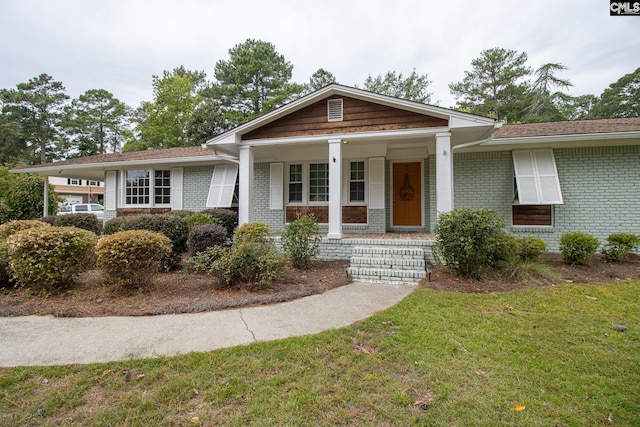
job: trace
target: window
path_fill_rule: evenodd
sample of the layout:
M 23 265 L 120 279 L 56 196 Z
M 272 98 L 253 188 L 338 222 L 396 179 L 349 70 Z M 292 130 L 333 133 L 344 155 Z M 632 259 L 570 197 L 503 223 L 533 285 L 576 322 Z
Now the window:
M 328 202 L 329 186 L 329 176 L 328 163 L 311 163 L 309 166 L 309 202 Z
M 145 205 L 149 206 L 153 202 L 154 205 L 166 205 L 170 204 L 171 185 L 171 175 L 169 170 L 160 170 L 156 171 L 144 170 L 131 170 L 125 172 L 125 205 Z
M 78 179 L 67 179 L 67 184 L 70 185 L 81 185 L 81 183 L 82 181 Z
M 351 161 L 350 164 L 349 191 L 349 202 L 365 202 L 365 178 L 364 161 Z
M 87 181 L 87 185 L 92 186 L 100 186 L 100 182 L 98 181 Z
M 303 199 L 303 179 L 302 164 L 290 164 L 289 167 L 289 193 L 288 197 L 289 203 L 302 203 Z
M 76 205 L 76 212 L 88 212 L 88 205 L 84 204 L 80 204 Z
M 553 226 L 553 205 L 516 205 L 518 204 L 512 206 L 512 226 Z
M 169 170 L 162 170 L 158 171 L 155 171 L 154 196 L 154 205 L 166 204 L 170 204 L 171 183 L 170 172 Z

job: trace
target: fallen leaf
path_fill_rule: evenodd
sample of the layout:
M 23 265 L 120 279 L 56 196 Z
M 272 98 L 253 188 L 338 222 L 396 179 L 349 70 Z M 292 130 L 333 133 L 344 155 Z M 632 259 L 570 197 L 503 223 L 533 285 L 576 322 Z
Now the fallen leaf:
M 200 422 L 200 421 L 199 417 L 192 417 L 190 420 L 191 423 L 194 424 L 198 425 Z
M 526 406 L 522 404 L 517 404 L 512 408 L 516 411 L 521 411 L 525 410 Z
M 195 395 L 199 395 L 199 391 L 196 389 L 194 389 L 192 390 Z
M 511 311 L 515 309 L 511 306 L 507 306 L 507 309 Z
M 135 379 L 135 380 L 139 381 L 145 378 L 145 374 L 140 374 L 136 376 Z
M 587 296 L 585 297 L 591 300 L 595 300 L 599 299 L 597 297 Z

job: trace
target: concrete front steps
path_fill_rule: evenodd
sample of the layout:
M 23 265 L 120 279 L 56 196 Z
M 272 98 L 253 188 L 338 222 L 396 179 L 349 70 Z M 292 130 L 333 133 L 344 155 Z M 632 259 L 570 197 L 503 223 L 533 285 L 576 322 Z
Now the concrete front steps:
M 394 284 L 416 284 L 426 277 L 426 270 L 425 253 L 422 247 L 380 246 L 357 246 L 353 248 L 348 272 L 354 280 L 366 282 Z

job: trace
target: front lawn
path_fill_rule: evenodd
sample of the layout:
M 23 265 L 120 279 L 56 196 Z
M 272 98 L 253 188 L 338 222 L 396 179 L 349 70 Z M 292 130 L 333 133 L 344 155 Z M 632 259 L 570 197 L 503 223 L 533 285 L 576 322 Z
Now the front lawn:
M 0 425 L 255 425 L 519 425 L 640 425 L 640 280 L 599 285 L 570 284 L 496 294 L 468 294 L 419 289 L 396 306 L 353 326 L 316 335 L 176 357 L 80 366 L 0 369 Z M 616 332 L 613 325 L 626 325 L 626 332 Z M 130 371 L 130 381 L 125 381 L 125 369 Z

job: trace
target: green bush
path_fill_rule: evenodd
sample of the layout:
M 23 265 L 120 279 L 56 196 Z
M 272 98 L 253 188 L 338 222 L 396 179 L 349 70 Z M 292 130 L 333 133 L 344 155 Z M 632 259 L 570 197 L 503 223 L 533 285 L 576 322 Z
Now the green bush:
M 504 219 L 495 211 L 483 209 L 457 209 L 451 212 L 440 214 L 434 231 L 436 232 L 435 254 L 440 262 L 444 262 L 458 274 L 464 277 L 480 279 L 483 269 L 494 264 L 501 245 L 504 241 Z
M 195 226 L 200 225 L 209 224 L 213 224 L 222 225 L 222 220 L 215 218 L 210 215 L 202 213 L 195 213 L 184 217 L 186 221 L 189 228 L 189 232 L 191 232 Z
M 581 232 L 570 232 L 562 235 L 560 239 L 560 250 L 562 254 L 564 263 L 571 265 L 585 265 L 589 262 L 591 258 L 596 252 L 600 243 L 597 238 L 589 234 Z
M 44 187 L 45 183 L 44 178 L 36 175 L 26 174 L 20 174 L 12 185 L 10 190 L 6 195 L 4 199 L 6 214 L 9 214 L 11 220 L 21 220 L 36 219 L 42 216 L 44 207 L 43 200 Z M 57 211 L 56 196 L 52 186 L 49 184 L 48 215 L 54 215 Z
M 286 257 L 276 249 L 273 243 L 268 241 L 260 242 L 248 242 L 246 241 L 238 245 L 234 245 L 230 250 L 222 252 L 218 258 L 213 264 L 212 269 L 212 273 L 223 283 L 228 286 L 232 286 L 243 283 L 250 283 L 259 288 L 266 287 L 279 277 L 286 265 Z
M 84 229 L 100 235 L 102 227 L 101 222 L 95 215 L 88 213 L 76 213 L 74 214 L 59 215 L 54 217 L 54 226 L 73 227 Z
M 288 225 L 282 235 L 282 244 L 284 251 L 290 256 L 293 267 L 307 269 L 311 266 L 311 260 L 318 255 L 320 239 L 318 236 L 319 231 L 317 223 L 313 215 L 298 216 L 299 217 Z
M 239 245 L 245 243 L 262 243 L 267 242 L 270 231 L 270 229 L 268 225 L 262 222 L 250 222 L 238 227 L 235 232 L 233 237 L 234 245 Z
M 52 227 L 46 226 L 42 228 L 33 228 L 17 232 L 7 240 L 9 257 L 13 274 L 19 285 L 30 287 L 43 287 L 47 289 L 61 288 L 72 284 L 73 277 L 82 271 L 92 268 L 95 262 L 94 248 L 98 237 L 92 232 L 72 227 Z
M 161 233 L 170 239 L 172 246 L 172 251 L 165 261 L 164 268 L 169 269 L 179 264 L 181 254 L 186 251 L 186 243 L 188 238 L 189 230 L 186 220 L 179 215 L 165 214 L 159 215 L 140 215 L 114 218 L 105 224 L 104 235 L 112 234 L 120 231 L 133 230 L 147 230 Z
M 6 240 L 10 236 L 20 231 L 33 228 L 47 228 L 51 226 L 45 223 L 38 220 L 20 220 L 18 221 L 8 222 L 4 224 L 0 225 L 0 241 Z
M 601 251 L 604 256 L 605 261 L 610 262 L 616 262 L 624 259 L 630 253 L 638 249 L 640 245 L 640 236 L 632 233 L 612 233 L 607 238 L 607 242 Z
M 0 241 L 0 289 L 10 284 L 12 278 L 11 271 L 10 262 L 8 253 L 8 249 L 6 241 Z
M 234 211 L 229 209 L 217 208 L 212 209 L 207 209 L 201 212 L 210 215 L 221 220 L 223 226 L 227 229 L 227 233 L 229 237 L 233 236 L 235 230 L 238 225 L 238 214 Z
M 184 261 L 183 269 L 188 272 L 215 273 L 214 268 L 215 261 L 228 251 L 223 246 L 212 246 L 196 253 Z M 226 235 L 226 229 L 224 229 Z
M 155 276 L 162 267 L 164 260 L 171 254 L 171 241 L 161 233 L 145 230 L 127 230 L 104 236 L 98 242 L 95 250 L 97 257 L 97 265 L 105 274 L 109 281 L 129 287 L 144 286 L 150 284 Z
M 522 237 L 517 239 L 517 254 L 520 259 L 524 261 L 539 261 L 542 254 L 547 251 L 547 245 L 542 239 L 534 237 Z
M 223 226 L 214 224 L 204 224 L 195 226 L 189 235 L 187 246 L 188 252 L 191 257 L 195 256 L 198 252 L 202 252 L 208 248 L 215 246 L 220 246 L 224 245 L 227 239 L 227 231 Z

